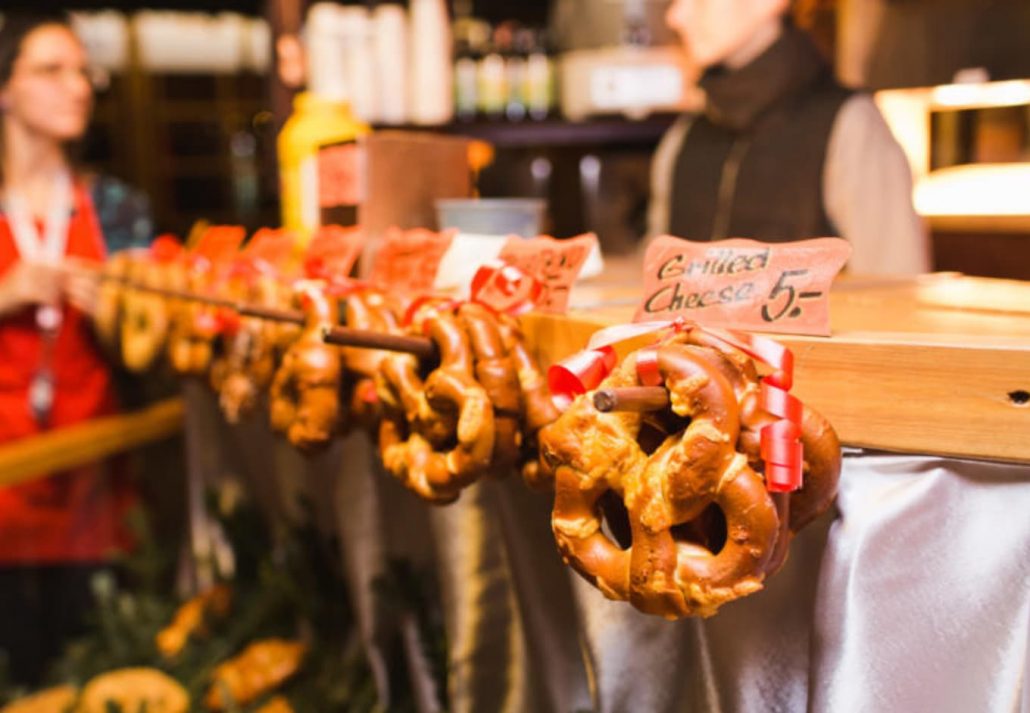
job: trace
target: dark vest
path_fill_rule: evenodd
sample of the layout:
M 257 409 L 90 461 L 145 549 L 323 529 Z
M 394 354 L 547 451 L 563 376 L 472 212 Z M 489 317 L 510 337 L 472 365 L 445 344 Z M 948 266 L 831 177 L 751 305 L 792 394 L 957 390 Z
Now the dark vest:
M 694 240 L 714 240 L 738 236 L 769 242 L 782 242 L 837 234 L 825 212 L 822 185 L 827 148 L 837 112 L 851 93 L 840 86 L 806 34 L 788 25 L 779 41 L 748 66 L 732 72 L 721 69 L 707 71 L 700 83 L 707 95 L 706 111 L 693 119 L 673 169 L 669 233 Z

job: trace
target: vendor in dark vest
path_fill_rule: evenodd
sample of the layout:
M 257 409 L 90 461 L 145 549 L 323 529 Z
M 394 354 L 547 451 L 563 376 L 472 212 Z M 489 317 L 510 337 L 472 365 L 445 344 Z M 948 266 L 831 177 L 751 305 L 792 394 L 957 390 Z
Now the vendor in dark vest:
M 650 234 L 666 233 L 695 240 L 716 240 L 740 237 L 775 243 L 836 235 L 850 240 L 854 252 L 848 269 L 858 274 L 908 274 L 928 271 L 930 263 L 926 232 L 912 205 L 912 182 L 908 162 L 869 95 L 842 88 L 810 38 L 788 20 L 789 0 L 674 0 L 667 13 L 668 24 L 680 34 L 692 59 L 705 70 L 699 83 L 707 98 L 703 112 L 682 117 L 668 132 L 655 156 Z

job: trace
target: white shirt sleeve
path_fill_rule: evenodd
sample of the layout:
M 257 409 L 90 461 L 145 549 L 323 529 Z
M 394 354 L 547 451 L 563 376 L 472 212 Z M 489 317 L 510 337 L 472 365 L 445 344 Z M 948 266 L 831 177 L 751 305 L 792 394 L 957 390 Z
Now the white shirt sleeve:
M 842 236 L 851 242 L 854 251 L 847 268 L 854 274 L 878 275 L 923 273 L 931 270 L 931 253 L 925 225 L 916 213 L 912 201 L 912 181 L 910 168 L 905 156 L 871 97 L 860 93 L 845 101 L 835 120 L 828 146 L 823 178 L 824 200 L 827 214 Z

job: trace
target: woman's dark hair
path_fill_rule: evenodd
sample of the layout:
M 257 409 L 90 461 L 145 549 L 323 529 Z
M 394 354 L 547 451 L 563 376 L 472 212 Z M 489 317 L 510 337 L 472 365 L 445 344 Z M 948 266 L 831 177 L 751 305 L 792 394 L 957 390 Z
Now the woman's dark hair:
M 22 46 L 26 37 L 40 27 L 56 25 L 72 29 L 71 22 L 67 14 L 59 11 L 45 12 L 9 11 L 3 13 L 3 18 L 0 22 L 0 88 L 4 87 L 11 78 L 15 64 L 22 50 Z M 3 161 L 6 150 L 3 124 L 0 122 L 0 186 L 4 186 Z M 69 146 L 64 149 L 70 163 L 76 164 L 77 146 Z
M 41 26 L 58 25 L 70 28 L 71 24 L 67 14 L 59 11 L 41 12 L 10 11 L 3 14 L 3 19 L 0 23 L 0 88 L 7 83 L 13 72 L 14 65 L 22 49 L 22 45 L 26 37 Z

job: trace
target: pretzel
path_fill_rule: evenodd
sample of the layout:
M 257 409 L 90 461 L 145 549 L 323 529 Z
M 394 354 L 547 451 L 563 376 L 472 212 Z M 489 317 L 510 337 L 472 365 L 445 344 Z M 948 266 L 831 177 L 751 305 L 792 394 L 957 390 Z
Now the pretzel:
M 102 674 L 93 679 L 84 687 L 76 709 L 80 713 L 107 713 L 112 710 L 133 711 L 160 711 L 164 713 L 186 713 L 190 708 L 189 694 L 181 684 L 158 669 L 140 667 L 119 669 Z
M 291 443 L 302 449 L 310 449 L 328 442 L 338 424 L 340 415 L 339 392 L 342 375 L 341 355 L 338 348 L 324 343 L 323 334 L 338 323 L 338 306 L 335 300 L 328 297 L 320 285 L 310 282 L 303 282 L 298 285 L 296 294 L 306 315 L 306 321 L 302 334 L 286 353 L 271 385 L 271 424 L 274 429 L 286 434 Z
M 20 697 L 0 708 L 0 713 L 64 713 L 68 711 L 74 711 L 79 691 L 74 685 L 61 685 L 43 690 L 31 695 Z
M 363 348 L 343 347 L 342 351 L 345 365 L 356 377 L 350 398 L 350 415 L 353 422 L 373 431 L 378 427 L 380 416 L 380 406 L 376 390 L 375 377 L 380 371 L 384 362 L 392 353 L 388 351 Z M 398 321 L 394 310 L 382 294 L 371 289 L 349 295 L 346 302 L 345 321 L 348 326 L 359 329 L 391 333 L 397 333 L 399 329 Z
M 841 467 L 841 454 L 840 443 L 834 429 L 818 412 L 806 405 L 803 412 L 801 440 L 804 454 L 804 484 L 801 490 L 791 493 L 789 507 L 789 530 L 796 533 L 830 507 L 836 495 Z M 707 353 L 732 383 L 741 407 L 742 428 L 737 449 L 747 455 L 752 468 L 761 468 L 760 435 L 762 429 L 776 418 L 761 410 L 759 404 L 760 389 L 757 371 L 751 358 L 731 345 L 698 329 L 692 329 L 687 335 L 687 342 L 712 348 Z
M 521 473 L 524 480 L 531 489 L 542 491 L 553 491 L 553 474 L 543 467 L 539 455 L 537 435 L 541 429 L 557 420 L 559 413 L 551 397 L 546 380 L 526 346 L 516 319 L 506 316 L 501 319 L 499 326 L 504 344 L 514 362 L 521 395 L 522 464 Z
M 276 372 L 278 357 L 300 336 L 300 328 L 294 324 L 253 317 L 241 317 L 239 328 L 228 342 L 225 363 L 225 374 L 220 385 L 215 387 L 219 392 L 219 403 L 229 423 L 238 423 L 243 414 L 256 408 L 259 394 L 270 386 Z M 258 307 L 283 308 L 289 299 L 286 286 L 273 275 L 260 275 L 244 295 Z
M 251 703 L 280 686 L 298 671 L 308 648 L 304 643 L 279 639 L 265 639 L 251 644 L 239 655 L 218 665 L 212 675 L 212 683 L 204 699 L 205 706 L 212 710 L 222 710 Z
M 214 357 L 214 340 L 218 333 L 216 309 L 200 301 L 181 299 L 169 299 L 169 306 L 173 319 L 168 341 L 168 357 L 174 371 L 182 375 L 203 375 L 209 370 Z M 188 290 L 196 294 L 205 294 L 212 280 L 211 269 L 201 264 L 186 267 L 187 272 L 184 281 Z
M 220 584 L 212 587 L 192 598 L 178 608 L 170 624 L 155 635 L 155 643 L 158 650 L 165 658 L 172 658 L 181 653 L 189 639 L 197 634 L 203 633 L 209 617 L 223 617 L 228 613 L 232 598 L 232 590 L 226 585 Z
M 417 360 L 411 355 L 393 354 L 383 360 L 377 380 L 377 391 L 384 408 L 379 433 L 380 448 L 385 467 L 407 487 L 429 502 L 446 503 L 457 499 L 462 488 L 472 483 L 489 467 L 494 452 L 495 428 L 493 407 L 485 390 L 475 381 L 469 341 L 456 316 L 446 310 L 424 309 L 416 321 L 435 342 L 441 355 L 440 365 L 423 381 Z
M 120 338 L 122 361 L 129 370 L 139 373 L 148 370 L 159 357 L 166 344 L 171 326 L 171 315 L 168 297 L 147 290 L 126 287 L 122 295 Z M 158 263 L 152 257 L 135 262 L 128 275 L 130 279 L 144 287 L 163 289 L 176 289 L 180 287 L 181 272 L 174 263 Z
M 474 372 L 476 379 L 486 392 L 493 407 L 495 437 L 491 467 L 502 474 L 519 460 L 522 437 L 520 422 L 521 404 L 521 393 L 515 361 L 503 341 L 496 313 L 479 304 L 465 303 L 458 308 L 457 313 L 460 321 L 468 335 L 474 359 Z
M 97 303 L 93 316 L 94 329 L 102 345 L 112 354 L 120 353 L 119 342 L 125 286 L 123 281 L 128 278 L 139 251 L 121 251 L 111 256 L 105 263 L 102 270 L 102 277 L 98 290 Z
M 552 525 L 560 551 L 570 565 L 612 599 L 627 600 L 642 611 L 672 618 L 692 615 L 711 616 L 722 604 L 761 589 L 781 531 L 781 509 L 766 490 L 764 482 L 735 448 L 740 434 L 740 412 L 733 385 L 713 362 L 708 349 L 686 343 L 686 337 L 668 338 L 658 346 L 658 368 L 672 399 L 669 419 L 689 419 L 689 425 L 673 430 L 649 456 L 638 441 L 648 416 L 637 412 L 598 413 L 587 394 L 579 397 L 560 419 L 540 432 L 542 454 L 554 472 L 556 489 Z M 601 530 L 600 502 L 607 492 L 613 492 L 626 504 L 633 543 L 624 551 Z M 682 538 L 683 527 L 704 516 L 713 503 L 721 509 L 726 521 L 727 537 L 718 552 Z M 636 368 L 637 354 L 630 355 L 604 382 L 602 388 L 639 386 Z

